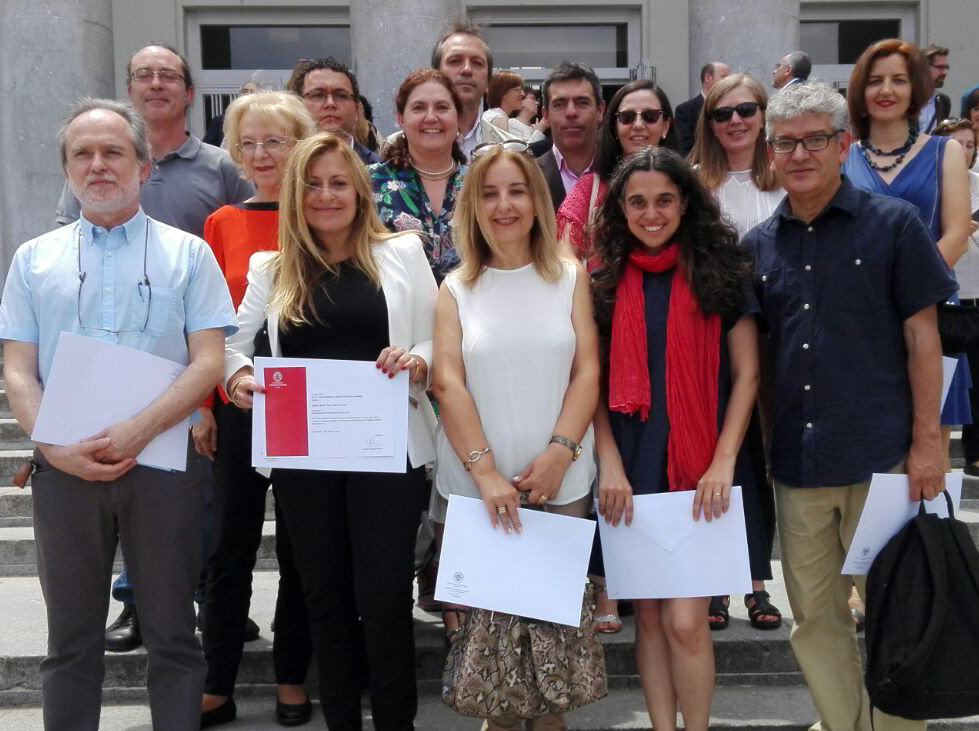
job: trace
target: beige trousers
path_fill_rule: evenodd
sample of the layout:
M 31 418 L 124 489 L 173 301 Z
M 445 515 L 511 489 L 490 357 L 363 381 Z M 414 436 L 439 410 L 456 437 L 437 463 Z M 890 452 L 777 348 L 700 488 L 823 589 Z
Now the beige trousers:
M 848 603 L 852 582 L 863 599 L 866 577 L 849 577 L 840 573 L 867 496 L 870 481 L 839 487 L 796 488 L 776 482 L 777 522 L 780 537 L 782 569 L 794 622 L 791 634 L 791 646 L 808 685 L 819 720 L 810 731 L 871 731 L 869 701 L 864 685 L 860 654 Z M 874 710 L 874 728 L 878 731 L 914 731 L 925 728 L 925 722 L 904 720 Z M 904 472 L 901 464 L 891 472 Z

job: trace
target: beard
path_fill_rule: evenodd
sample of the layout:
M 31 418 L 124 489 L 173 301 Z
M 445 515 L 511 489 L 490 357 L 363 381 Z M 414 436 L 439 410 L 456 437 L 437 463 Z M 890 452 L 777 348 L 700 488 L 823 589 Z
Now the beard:
M 70 186 L 74 195 L 79 201 L 83 211 L 88 210 L 102 215 L 109 214 L 125 209 L 138 199 L 140 190 L 140 181 L 138 176 L 134 175 L 123 181 L 116 180 L 116 185 L 107 187 L 103 189 L 95 188 L 90 188 L 88 184 L 76 185 L 74 181 L 70 181 Z

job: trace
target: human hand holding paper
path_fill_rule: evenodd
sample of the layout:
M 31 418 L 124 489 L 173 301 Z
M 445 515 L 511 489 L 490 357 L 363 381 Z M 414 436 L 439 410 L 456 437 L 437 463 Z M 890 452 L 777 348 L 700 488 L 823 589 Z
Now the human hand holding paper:
M 712 518 L 719 518 L 730 508 L 730 496 L 733 483 L 736 458 L 719 458 L 715 456 L 707 470 L 698 482 L 693 502 L 693 519 L 697 521 L 702 510 L 706 522 L 711 522 Z

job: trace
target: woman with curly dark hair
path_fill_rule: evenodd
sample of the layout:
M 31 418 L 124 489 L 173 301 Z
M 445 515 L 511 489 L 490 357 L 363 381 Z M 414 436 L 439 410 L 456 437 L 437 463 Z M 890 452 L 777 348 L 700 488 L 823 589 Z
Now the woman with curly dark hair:
M 717 202 L 688 165 L 675 152 L 652 146 L 624 160 L 615 170 L 596 226 L 595 239 L 602 264 L 592 277 L 596 316 L 604 343 L 605 389 L 594 419 L 596 446 L 603 475 L 599 488 L 599 511 L 614 526 L 631 520 L 633 495 L 682 490 L 694 490 L 693 517 L 710 521 L 728 510 L 732 484 L 738 483 L 746 494 L 756 486 L 750 458 L 742 445 L 756 397 L 759 375 L 756 323 L 751 315 L 743 315 L 743 288 L 750 272 L 750 254 L 738 244 L 737 231 L 722 219 Z M 677 705 L 689 730 L 707 730 L 714 683 L 714 657 L 707 617 L 709 598 L 639 598 L 635 600 L 637 664 L 650 717 L 656 729 L 675 729 Z

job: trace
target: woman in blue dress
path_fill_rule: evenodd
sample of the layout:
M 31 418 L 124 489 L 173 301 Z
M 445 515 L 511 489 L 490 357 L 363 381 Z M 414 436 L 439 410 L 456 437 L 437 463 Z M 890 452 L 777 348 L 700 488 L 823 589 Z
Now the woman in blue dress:
M 604 343 L 605 388 L 593 422 L 602 478 L 598 505 L 604 519 L 614 524 L 631 521 L 632 495 L 682 490 L 694 490 L 693 517 L 711 520 L 727 511 L 732 484 L 742 485 L 745 509 L 759 502 L 747 496 L 758 489 L 751 458 L 742 445 L 757 394 L 760 369 L 754 316 L 744 314 L 744 285 L 750 273 L 750 253 L 739 246 L 737 231 L 722 219 L 717 202 L 690 167 L 676 153 L 661 147 L 649 147 L 622 161 L 613 174 L 594 237 L 602 264 L 592 278 L 596 317 Z M 678 705 L 688 731 L 707 730 L 714 683 L 714 656 L 707 616 L 710 598 L 639 598 L 635 600 L 636 656 L 645 699 L 655 729 L 675 730 Z
M 847 94 L 851 122 L 856 140 L 843 167 L 844 172 L 856 186 L 872 192 L 904 199 L 917 207 L 922 220 L 931 232 L 943 257 L 950 268 L 965 254 L 970 230 L 970 198 L 964 157 L 957 142 L 951 138 L 930 136 L 919 132 L 917 126 L 918 113 L 933 92 L 930 73 L 914 44 L 896 38 L 877 42 L 866 49 L 855 65 Z M 947 455 L 951 426 L 972 423 L 968 391 L 972 384 L 966 355 L 948 353 L 960 358 L 942 414 L 943 434 Z

